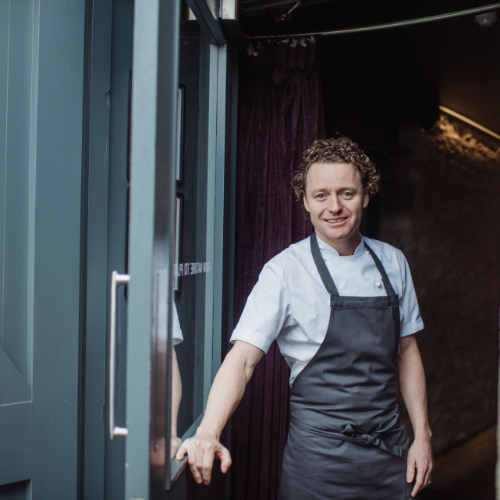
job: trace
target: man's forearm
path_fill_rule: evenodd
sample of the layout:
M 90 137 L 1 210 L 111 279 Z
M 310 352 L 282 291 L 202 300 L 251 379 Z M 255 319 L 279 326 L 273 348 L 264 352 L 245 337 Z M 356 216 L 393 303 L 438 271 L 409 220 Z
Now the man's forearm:
M 176 354 L 175 347 L 172 347 L 172 398 L 171 421 L 171 429 L 173 434 L 177 437 L 177 424 L 178 414 L 182 396 L 182 381 L 180 373 Z
M 181 461 L 187 453 L 189 466 L 194 478 L 197 483 L 210 484 L 214 459 L 221 459 L 221 472 L 226 473 L 232 463 L 229 451 L 219 441 L 222 432 L 227 422 L 241 400 L 246 386 L 256 365 L 264 353 L 256 347 L 242 341 L 236 341 L 234 346 L 225 359 L 216 376 L 210 392 L 204 417 L 194 437 L 188 439 L 182 443 L 176 455 L 177 459 Z
M 398 365 L 400 389 L 410 417 L 416 439 L 430 439 L 432 434 L 429 425 L 427 409 L 427 401 L 425 375 L 421 358 L 416 340 L 413 335 L 409 338 L 403 337 L 401 341 L 400 353 L 398 357 Z
M 415 497 L 421 489 L 427 486 L 431 481 L 431 475 L 434 463 L 430 441 L 432 435 L 428 421 L 426 387 L 424 371 L 420 353 L 414 335 L 407 336 L 400 339 L 400 352 L 398 358 L 399 379 L 401 392 L 410 416 L 414 431 L 415 439 L 408 452 L 407 465 L 407 483 L 415 482 L 411 495 Z
M 214 380 L 208 399 L 204 417 L 197 431 L 197 435 L 201 433 L 206 433 L 218 440 L 227 422 L 237 407 L 243 396 L 246 385 L 250 379 L 256 364 L 264 354 L 260 349 L 240 341 L 238 341 L 228 354 L 225 359 Z

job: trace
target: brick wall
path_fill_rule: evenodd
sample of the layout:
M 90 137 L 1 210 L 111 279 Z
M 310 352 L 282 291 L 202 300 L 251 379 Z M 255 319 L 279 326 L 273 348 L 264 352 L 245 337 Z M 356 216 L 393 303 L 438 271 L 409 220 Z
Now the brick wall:
M 443 115 L 434 127 L 427 132 L 416 126 L 400 127 L 400 146 L 391 164 L 382 167 L 383 179 L 380 239 L 401 249 L 409 261 L 426 330 L 417 336 L 427 375 L 430 420 L 433 433 L 433 445 L 436 456 L 497 422 L 498 332 L 500 295 L 500 142 L 463 124 L 459 121 Z

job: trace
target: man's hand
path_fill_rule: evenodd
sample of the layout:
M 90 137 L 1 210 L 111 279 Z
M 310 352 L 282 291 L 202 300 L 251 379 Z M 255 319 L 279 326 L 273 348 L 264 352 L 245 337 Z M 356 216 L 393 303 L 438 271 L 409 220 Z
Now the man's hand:
M 176 433 L 172 432 L 171 434 L 170 441 L 170 461 L 174 458 L 182 443 L 181 438 L 177 437 Z
M 225 425 L 241 400 L 248 382 L 258 361 L 262 358 L 264 352 L 251 344 L 238 340 L 227 355 L 216 376 L 209 395 L 204 416 L 195 436 L 186 440 L 181 446 L 176 454 L 176 458 L 181 461 L 187 453 L 189 466 L 196 482 L 210 484 L 214 458 L 221 459 L 221 473 L 226 473 L 232 463 L 229 451 L 218 441 Z
M 216 439 L 210 434 L 203 432 L 198 432 L 195 436 L 184 441 L 177 452 L 176 456 L 177 460 L 182 460 L 185 455 L 188 454 L 188 464 L 195 480 L 199 484 L 203 483 L 207 485 L 210 484 L 214 460 L 216 458 L 221 460 L 221 470 L 225 475 L 232 463 L 231 457 L 229 451 Z
M 415 434 L 415 440 L 408 453 L 407 470 L 407 480 L 409 484 L 416 478 L 416 483 L 411 494 L 414 498 L 419 491 L 427 486 L 430 482 L 430 478 L 434 463 L 430 442 L 432 434 L 429 424 L 427 413 L 427 401 L 424 370 L 419 350 L 414 334 L 401 338 L 398 359 L 399 380 L 401 392 L 409 414 Z
M 414 497 L 424 488 L 430 484 L 431 480 L 431 473 L 434 466 L 434 461 L 430 444 L 430 440 L 422 438 L 423 439 L 416 439 L 410 448 L 408 453 L 407 468 L 407 482 L 411 483 L 414 479 L 416 472 L 416 482 L 413 490 L 410 496 Z

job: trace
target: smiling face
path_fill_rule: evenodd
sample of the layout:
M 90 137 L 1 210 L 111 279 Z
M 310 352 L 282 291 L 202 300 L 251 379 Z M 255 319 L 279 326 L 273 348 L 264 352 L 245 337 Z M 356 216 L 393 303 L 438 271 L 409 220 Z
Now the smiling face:
M 305 208 L 309 212 L 312 223 L 319 238 L 337 250 L 340 255 L 352 255 L 359 244 L 359 228 L 364 208 L 368 205 L 369 197 L 364 191 L 360 173 L 354 165 L 347 163 L 313 163 L 307 173 L 305 194 L 303 199 Z

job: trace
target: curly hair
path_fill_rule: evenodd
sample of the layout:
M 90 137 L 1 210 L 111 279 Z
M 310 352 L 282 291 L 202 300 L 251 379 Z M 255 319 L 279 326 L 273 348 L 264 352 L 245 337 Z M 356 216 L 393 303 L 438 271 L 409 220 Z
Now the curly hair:
M 292 183 L 297 200 L 303 200 L 306 191 L 306 181 L 307 175 L 312 164 L 317 163 L 349 163 L 355 166 L 360 173 L 364 191 L 370 198 L 379 191 L 380 173 L 375 165 L 359 147 L 357 143 L 342 135 L 337 138 L 325 139 L 316 140 L 309 149 L 304 152 L 303 160 L 293 178 Z

